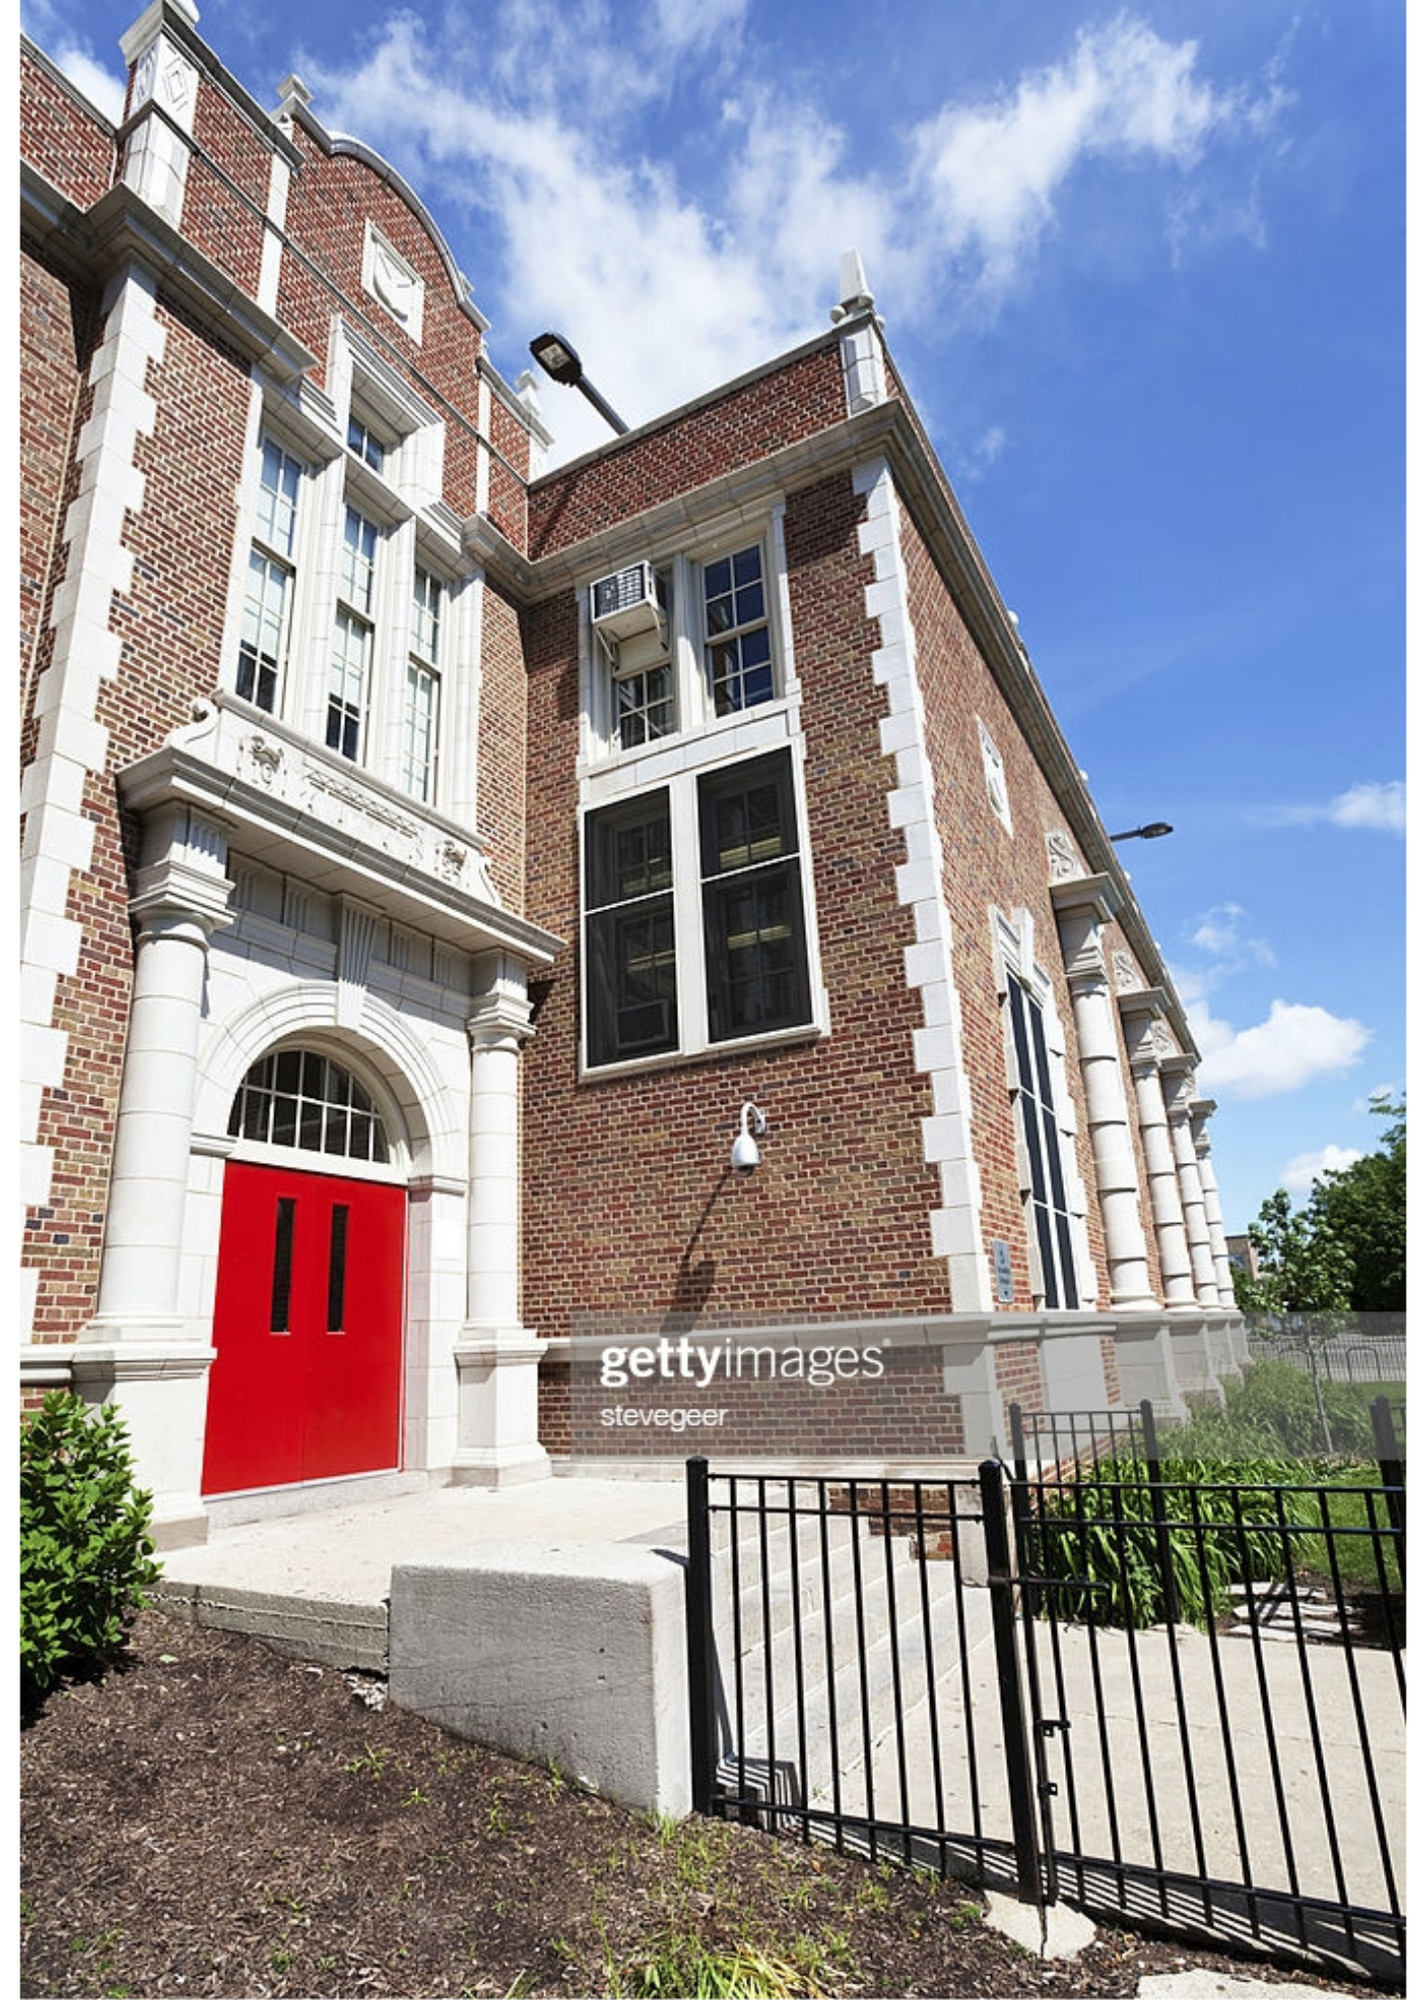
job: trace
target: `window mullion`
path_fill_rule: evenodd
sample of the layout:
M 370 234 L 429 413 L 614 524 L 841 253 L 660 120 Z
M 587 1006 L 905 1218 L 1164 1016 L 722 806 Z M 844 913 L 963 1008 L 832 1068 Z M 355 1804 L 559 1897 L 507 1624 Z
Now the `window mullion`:
M 701 1050 L 708 1044 L 703 908 L 697 788 L 692 778 L 670 785 L 671 841 L 674 860 L 674 908 L 676 987 L 682 1046 L 687 1050 Z

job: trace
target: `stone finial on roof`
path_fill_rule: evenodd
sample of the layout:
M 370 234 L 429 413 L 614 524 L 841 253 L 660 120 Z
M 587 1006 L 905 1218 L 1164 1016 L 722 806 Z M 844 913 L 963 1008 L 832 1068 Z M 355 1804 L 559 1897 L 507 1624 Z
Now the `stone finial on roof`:
M 875 299 L 869 290 L 860 252 L 855 247 L 842 253 L 839 264 L 840 303 L 832 310 L 831 317 L 834 324 L 852 315 L 872 311 Z
M 297 73 L 289 73 L 278 86 L 279 104 L 276 116 L 280 119 L 291 116 L 295 109 L 308 107 L 312 100 L 312 93 Z

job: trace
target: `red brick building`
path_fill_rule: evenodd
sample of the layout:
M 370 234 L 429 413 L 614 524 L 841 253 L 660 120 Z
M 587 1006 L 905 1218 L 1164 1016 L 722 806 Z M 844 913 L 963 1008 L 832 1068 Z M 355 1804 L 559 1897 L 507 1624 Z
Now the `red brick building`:
M 29 43 L 22 51 L 24 1394 L 58 1383 L 122 1403 L 168 1539 L 351 1483 L 530 1478 L 567 1453 L 616 1458 L 684 1405 L 723 1412 L 711 1446 L 774 1459 L 848 1452 L 886 1464 L 984 1451 L 1004 1434 L 1006 1400 L 1082 1409 L 1148 1396 L 1170 1409 L 1233 1370 L 1237 1324 L 1190 1033 L 1151 934 L 899 377 L 854 258 L 826 334 L 549 474 L 534 379 L 507 386 L 485 356 L 485 322 L 421 198 L 361 143 L 327 134 L 294 77 L 268 112 L 224 69 L 181 0 L 157 0 L 124 39 L 131 86 L 117 130 Z M 600 1355 L 702 1335 L 709 1382 L 660 1366 L 613 1393 Z

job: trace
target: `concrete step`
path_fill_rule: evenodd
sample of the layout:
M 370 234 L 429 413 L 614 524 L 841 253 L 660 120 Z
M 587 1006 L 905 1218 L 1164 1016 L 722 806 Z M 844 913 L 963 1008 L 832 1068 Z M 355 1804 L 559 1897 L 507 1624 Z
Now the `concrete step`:
M 980 1611 L 981 1591 L 968 1592 L 960 1609 L 951 1565 L 928 1564 L 926 1608 L 917 1566 L 903 1553 L 893 1606 L 889 1606 L 883 1577 L 865 1596 L 860 1645 L 857 1601 L 850 1595 L 837 1600 L 826 1617 L 821 1602 L 744 1655 L 738 1674 L 728 1648 L 721 1655 L 721 1685 L 728 1712 L 741 1698 L 746 1764 L 802 1767 L 796 1781 L 792 1769 L 782 1771 L 783 1784 L 809 1797 L 830 1792 L 836 1775 L 840 1785 L 863 1765 L 868 1751 L 896 1734 L 897 1717 L 927 1697 L 929 1617 L 933 1683 L 960 1678 L 962 1644 L 977 1646 L 990 1628 Z M 801 1741 L 798 1688 L 803 1688 Z M 830 1629 L 833 1673 L 829 1680 Z

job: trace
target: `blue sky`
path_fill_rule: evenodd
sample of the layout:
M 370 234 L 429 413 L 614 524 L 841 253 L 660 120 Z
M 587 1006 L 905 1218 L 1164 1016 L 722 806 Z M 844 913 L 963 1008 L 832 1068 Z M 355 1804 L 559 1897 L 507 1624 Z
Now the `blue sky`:
M 261 103 L 296 69 L 326 126 L 365 138 L 409 177 L 442 227 L 492 326 L 492 358 L 514 380 L 532 335 L 554 324 L 580 348 L 590 377 L 635 424 L 826 327 L 842 250 L 859 247 L 896 355 L 1110 830 L 1169 819 L 1173 837 L 1121 847 L 1153 930 L 1182 987 L 1200 1043 L 1227 1226 L 1241 1227 L 1278 1183 L 1303 1193 L 1316 1163 L 1340 1164 L 1377 1141 L 1369 1096 L 1405 1079 L 1404 8 L 1394 0 L 1150 0 L 776 0 L 579 1 L 364 9 L 260 0 L 208 0 L 198 28 Z M 25 0 L 24 29 L 98 98 L 117 90 L 127 10 L 91 0 Z M 545 384 L 541 401 L 562 457 L 599 441 L 602 427 L 576 395 Z

